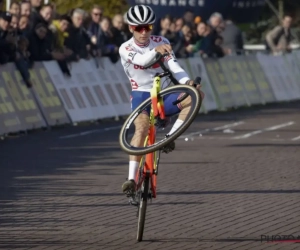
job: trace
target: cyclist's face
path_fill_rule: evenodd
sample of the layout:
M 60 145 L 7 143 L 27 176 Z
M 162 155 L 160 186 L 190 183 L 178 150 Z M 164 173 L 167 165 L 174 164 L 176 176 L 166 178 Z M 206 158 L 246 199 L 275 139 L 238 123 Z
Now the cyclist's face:
M 142 25 L 140 26 L 129 26 L 129 28 L 134 37 L 137 41 L 137 42 L 142 43 L 142 44 L 147 42 L 149 39 L 151 35 L 153 27 L 153 25 Z

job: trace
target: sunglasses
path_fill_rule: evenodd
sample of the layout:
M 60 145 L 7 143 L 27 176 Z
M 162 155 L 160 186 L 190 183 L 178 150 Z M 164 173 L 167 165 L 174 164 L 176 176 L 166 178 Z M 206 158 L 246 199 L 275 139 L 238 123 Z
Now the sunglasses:
M 131 28 L 135 31 L 140 33 L 141 32 L 144 30 L 147 32 L 151 31 L 153 29 L 153 25 L 140 25 L 138 26 L 131 26 Z

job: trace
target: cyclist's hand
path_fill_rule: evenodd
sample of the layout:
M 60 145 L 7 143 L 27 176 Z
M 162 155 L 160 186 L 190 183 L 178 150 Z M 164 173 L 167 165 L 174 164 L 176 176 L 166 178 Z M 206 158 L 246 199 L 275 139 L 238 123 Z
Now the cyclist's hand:
M 163 44 L 158 46 L 155 48 L 155 51 L 161 53 L 162 55 L 166 53 L 172 54 L 170 53 L 172 53 L 172 49 L 171 45 L 167 44 Z
M 201 91 L 201 89 L 202 85 L 200 84 L 198 84 L 195 86 L 196 88 L 199 92 L 201 96 L 201 97 L 203 101 L 205 95 L 204 92 Z M 188 85 L 194 86 L 194 81 L 193 80 L 189 80 Z
M 194 86 L 195 83 L 194 80 L 190 80 L 186 83 L 189 85 Z M 198 89 L 202 88 L 201 87 L 201 84 L 197 84 L 195 87 Z

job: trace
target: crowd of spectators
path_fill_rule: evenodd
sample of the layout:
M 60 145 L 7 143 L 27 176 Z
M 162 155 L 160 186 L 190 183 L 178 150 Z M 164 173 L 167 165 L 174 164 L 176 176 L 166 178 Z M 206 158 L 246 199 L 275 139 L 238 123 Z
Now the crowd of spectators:
M 165 36 L 173 45 L 173 50 L 178 58 L 185 58 L 198 56 L 213 57 L 222 57 L 231 54 L 240 54 L 243 49 L 243 38 L 242 33 L 238 27 L 234 23 L 231 19 L 224 20 L 220 13 L 213 13 L 208 20 L 201 20 L 201 16 L 195 16 L 192 11 L 187 10 L 181 18 L 173 18 L 169 15 L 167 15 L 161 19 L 160 24 L 156 29 L 155 34 Z
M 61 15 L 57 14 L 55 4 L 43 4 L 42 0 L 24 0 L 20 2 L 12 1 L 8 12 L 0 12 L 0 64 L 14 62 L 21 73 L 27 85 L 31 85 L 28 70 L 37 61 L 56 60 L 63 72 L 67 75 L 71 75 L 67 62 L 106 56 L 110 58 L 113 63 L 117 62 L 119 58 L 118 50 L 122 43 L 132 37 L 123 14 L 117 14 L 111 19 L 103 15 L 103 10 L 100 6 L 94 5 L 89 13 L 81 9 L 73 9 L 68 13 Z M 218 13 L 212 14 L 208 21 L 201 20 L 199 16 L 195 17 L 193 11 L 186 11 L 182 18 L 173 18 L 168 15 L 158 21 L 153 33 L 155 35 L 162 35 L 169 39 L 178 58 L 184 58 L 196 56 L 221 57 L 232 53 L 236 53 L 243 48 L 242 33 L 231 20 L 223 20 L 222 15 Z

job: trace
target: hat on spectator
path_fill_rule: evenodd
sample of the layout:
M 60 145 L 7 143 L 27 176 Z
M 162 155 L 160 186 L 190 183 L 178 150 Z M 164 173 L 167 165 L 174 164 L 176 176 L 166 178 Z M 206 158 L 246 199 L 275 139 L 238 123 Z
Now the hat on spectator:
M 195 25 L 196 24 L 199 24 L 201 22 L 202 18 L 200 16 L 196 16 L 194 20 Z
M 0 18 L 1 18 L 10 23 L 12 18 L 12 17 L 11 13 L 10 13 L 6 11 L 2 12 L 1 13 Z

